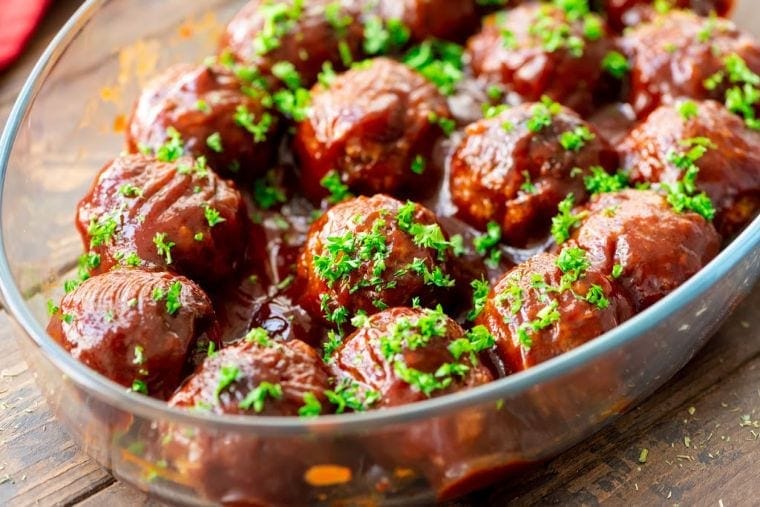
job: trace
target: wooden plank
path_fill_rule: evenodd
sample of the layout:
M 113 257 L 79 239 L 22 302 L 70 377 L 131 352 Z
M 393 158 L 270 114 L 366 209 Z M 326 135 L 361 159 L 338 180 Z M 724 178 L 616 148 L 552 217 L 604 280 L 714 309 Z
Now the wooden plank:
M 760 496 L 760 481 L 756 480 L 760 451 L 760 429 L 753 426 L 760 418 L 760 333 L 760 286 L 713 340 L 680 374 L 640 407 L 622 417 L 610 427 L 529 475 L 468 497 L 457 505 L 562 503 L 567 504 L 690 504 L 717 505 L 720 499 L 727 505 L 752 505 Z M 63 504 L 126 506 L 160 504 L 118 482 L 82 453 L 54 420 L 37 389 L 13 339 L 7 316 L 0 312 L 0 505 Z M 5 118 L 34 61 L 53 35 L 79 4 L 77 0 L 56 1 L 26 55 L 11 69 L 0 75 L 0 120 Z M 643 447 L 650 451 L 645 464 L 637 463 Z
M 739 416 L 749 414 L 753 423 L 760 419 L 760 286 L 749 298 L 739 307 L 730 320 L 699 354 L 673 379 L 645 402 L 590 439 L 578 445 L 534 472 L 471 498 L 473 504 L 503 505 L 509 501 L 521 505 L 554 503 L 563 504 L 659 504 L 666 502 L 692 504 L 701 501 L 717 506 L 719 500 L 732 500 L 730 505 L 748 504 L 750 498 L 760 502 L 760 483 L 757 479 L 757 465 L 760 461 L 760 427 L 739 427 Z M 644 465 L 637 463 L 643 448 L 648 448 L 649 457 Z M 731 489 L 741 480 L 745 481 L 738 494 Z M 683 441 L 687 436 L 691 447 L 686 449 Z M 692 406 L 695 414 L 688 413 Z
M 45 504 L 74 501 L 96 488 L 110 484 L 113 480 L 109 474 L 77 448 L 61 426 L 57 424 L 35 384 L 32 373 L 27 367 L 20 352 L 7 314 L 0 311 L 0 505 L 26 505 L 39 501 Z

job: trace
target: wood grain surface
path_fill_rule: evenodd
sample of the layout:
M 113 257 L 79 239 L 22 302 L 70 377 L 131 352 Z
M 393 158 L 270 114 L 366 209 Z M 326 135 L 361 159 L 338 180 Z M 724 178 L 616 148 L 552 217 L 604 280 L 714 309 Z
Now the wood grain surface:
M 760 287 L 756 287 L 752 295 L 739 307 L 730 320 L 688 366 L 649 399 L 593 437 L 528 474 L 456 502 L 451 506 L 560 504 L 565 505 L 665 505 L 760 506 Z M 119 482 L 80 451 L 52 417 L 15 343 L 15 330 L 5 312 L 0 312 L 0 505 L 77 505 L 114 507 L 159 504 Z M 4 123 L 15 97 L 39 54 L 56 31 L 80 3 L 75 0 L 57 0 L 22 60 L 0 76 L 0 123 Z

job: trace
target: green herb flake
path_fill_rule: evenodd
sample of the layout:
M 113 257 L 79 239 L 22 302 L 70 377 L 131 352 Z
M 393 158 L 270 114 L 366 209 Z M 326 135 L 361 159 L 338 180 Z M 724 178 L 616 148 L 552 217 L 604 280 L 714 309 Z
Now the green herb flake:
M 222 365 L 219 371 L 218 379 L 218 383 L 214 394 L 217 401 L 220 399 L 220 394 L 238 380 L 240 373 L 239 368 L 235 365 Z
M 562 147 L 568 151 L 578 152 L 585 146 L 587 142 L 594 140 L 596 137 L 594 133 L 590 131 L 589 127 L 585 126 L 580 126 L 570 131 L 563 132 L 560 136 L 559 140 Z
M 153 239 L 153 242 L 156 247 L 157 254 L 165 259 L 166 264 L 172 264 L 171 250 L 175 245 L 175 243 L 167 240 L 167 233 L 162 232 L 160 233 L 156 233 Z
M 304 405 L 299 408 L 298 413 L 299 417 L 306 418 L 311 418 L 316 417 L 320 415 L 322 410 L 322 406 L 320 402 L 314 394 L 310 392 L 308 392 L 303 395 L 303 399 Z
M 250 391 L 242 401 L 238 405 L 240 409 L 247 410 L 253 409 L 255 413 L 261 413 L 264 409 L 264 405 L 268 397 L 269 398 L 276 400 L 282 399 L 283 393 L 282 388 L 280 384 L 275 384 L 264 381 L 260 383 L 257 387 Z
M 622 79 L 627 75 L 630 70 L 630 64 L 624 55 L 617 51 L 609 51 L 605 56 L 602 62 L 602 69 L 610 75 L 617 79 Z

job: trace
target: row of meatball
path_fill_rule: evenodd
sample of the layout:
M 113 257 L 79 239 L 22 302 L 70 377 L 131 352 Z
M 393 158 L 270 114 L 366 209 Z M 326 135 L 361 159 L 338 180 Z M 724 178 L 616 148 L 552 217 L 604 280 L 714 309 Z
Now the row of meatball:
M 753 210 L 743 201 L 746 188 L 756 184 L 746 169 L 755 163 L 749 149 L 755 137 L 750 119 L 745 129 L 710 102 L 684 128 L 667 121 L 681 97 L 722 100 L 727 92 L 758 80 L 752 69 L 760 68 L 760 53 L 754 41 L 727 21 L 674 11 L 627 34 L 623 46 L 629 48 L 632 89 L 641 91 L 631 99 L 641 112 L 648 112 L 663 102 L 666 109 L 629 136 L 624 151 L 632 156 L 619 161 L 611 148 L 590 125 L 566 110 L 527 105 L 468 127 L 452 161 L 452 196 L 462 219 L 483 230 L 488 222 L 501 223 L 506 242 L 525 247 L 565 195 L 571 191 L 580 203 L 584 198 L 580 182 L 587 174 L 575 173 L 575 181 L 566 176 L 577 167 L 587 171 L 593 165 L 612 171 L 619 165 L 637 170 L 644 156 L 642 175 L 632 174 L 633 181 L 674 181 L 679 173 L 668 170 L 667 154 L 678 142 L 693 137 L 715 137 L 733 147 L 732 134 L 742 142 L 731 164 L 738 195 L 726 195 L 711 181 L 726 179 L 724 172 L 712 175 L 708 156 L 697 165 L 703 166 L 700 183 L 717 204 L 719 229 L 730 234 Z M 440 91 L 416 72 L 393 60 L 377 58 L 317 85 L 308 94 L 309 106 L 298 123 L 292 145 L 298 160 L 301 189 L 316 202 L 327 195 L 324 179 L 334 173 L 354 194 L 386 193 L 421 200 L 420 189 L 429 188 L 440 170 L 431 154 L 437 140 L 454 128 L 453 114 Z M 278 113 L 266 111 L 268 90 L 253 90 L 240 80 L 241 70 L 231 66 L 175 67 L 148 87 L 137 104 L 130 124 L 128 139 L 131 149 L 159 150 L 175 138 L 189 155 L 202 156 L 222 175 L 260 174 L 271 165 L 278 141 Z M 483 55 L 493 64 L 480 64 L 475 49 L 470 50 L 475 72 L 519 92 L 518 76 L 537 89 L 520 92 L 524 100 L 538 100 L 542 95 L 585 111 L 591 102 L 572 99 L 568 94 L 598 95 L 596 87 L 583 81 L 601 75 L 605 48 L 593 62 L 583 62 L 592 53 L 587 50 L 580 56 L 570 54 L 567 48 L 544 49 L 539 39 L 526 42 L 528 52 L 505 45 L 503 40 L 483 41 Z M 569 14 L 550 5 L 531 4 L 507 11 L 502 17 L 518 26 L 530 26 L 547 8 L 562 18 Z M 732 112 L 753 117 L 752 91 L 746 91 L 749 103 L 732 101 Z M 546 71 L 541 79 L 525 73 L 537 69 L 536 61 Z M 665 129 L 675 134 L 665 140 L 660 131 Z M 511 28 L 492 29 L 501 36 Z M 482 202 L 481 195 L 491 196 L 490 202 Z M 535 189 L 531 197 L 520 190 Z M 692 136 L 688 130 L 705 131 Z

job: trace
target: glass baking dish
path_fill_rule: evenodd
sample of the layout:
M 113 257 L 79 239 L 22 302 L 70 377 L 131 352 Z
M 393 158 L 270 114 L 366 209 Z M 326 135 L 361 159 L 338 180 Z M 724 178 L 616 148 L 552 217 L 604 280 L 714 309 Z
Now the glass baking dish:
M 45 334 L 47 298 L 57 296 L 62 275 L 73 267 L 82 246 L 72 223 L 75 206 L 101 165 L 122 149 L 125 115 L 144 82 L 164 66 L 181 61 L 195 61 L 214 52 L 221 26 L 244 2 L 230 0 L 88 0 L 61 31 L 39 61 L 19 97 L 0 142 L 1 226 L 0 284 L 6 307 L 15 319 L 20 343 L 54 412 L 82 448 L 118 478 L 157 497 L 177 503 L 200 505 L 227 503 L 407 504 L 452 498 L 556 454 L 582 440 L 646 397 L 684 366 L 753 287 L 760 275 L 760 218 L 756 219 L 708 266 L 668 297 L 609 333 L 546 363 L 475 389 L 398 408 L 308 420 L 277 417 L 222 417 L 174 410 L 159 401 L 131 393 L 75 361 Z M 215 445 L 214 459 L 196 460 L 191 447 L 166 450 L 161 443 L 169 432 Z M 760 16 L 749 1 L 740 2 L 734 16 L 744 28 L 760 35 Z

